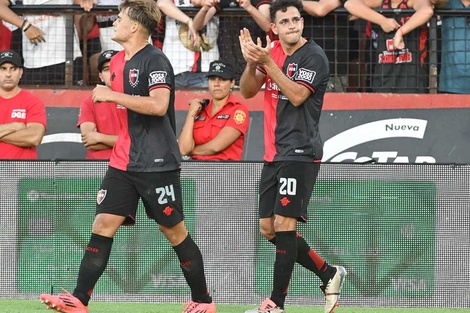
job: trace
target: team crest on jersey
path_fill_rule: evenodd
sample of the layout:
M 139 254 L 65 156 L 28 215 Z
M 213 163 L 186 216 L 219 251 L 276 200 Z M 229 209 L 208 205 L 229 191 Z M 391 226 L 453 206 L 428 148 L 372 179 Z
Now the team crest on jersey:
M 310 84 L 312 84 L 314 79 L 316 75 L 316 72 L 308 69 L 302 68 L 301 67 L 298 71 L 297 75 L 296 80 L 300 81 L 304 81 Z
M 289 65 L 287 67 L 287 75 L 289 78 L 293 78 L 295 74 L 296 70 L 297 72 L 298 65 L 294 63 L 289 63 Z
M 100 189 L 97 195 L 97 204 L 101 204 L 104 200 L 107 194 L 107 190 L 101 189 Z
M 149 86 L 152 86 L 157 84 L 161 84 L 166 82 L 167 72 L 163 71 L 154 71 L 149 74 Z
M 245 122 L 246 118 L 246 113 L 244 111 L 240 110 L 236 110 L 233 118 L 236 124 L 243 124 Z
M 129 74 L 129 82 L 132 87 L 136 87 L 139 81 L 139 69 L 130 69 Z

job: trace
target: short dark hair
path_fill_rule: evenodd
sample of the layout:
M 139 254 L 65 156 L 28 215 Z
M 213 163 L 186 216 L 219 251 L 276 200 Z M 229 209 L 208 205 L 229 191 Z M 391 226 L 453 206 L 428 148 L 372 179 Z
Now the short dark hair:
M 120 12 L 128 9 L 127 14 L 131 19 L 139 23 L 145 27 L 148 31 L 150 36 L 153 32 L 161 18 L 161 13 L 157 5 L 157 1 L 153 0 L 124 0 L 120 3 L 119 8 Z
M 303 8 L 303 6 L 301 0 L 275 0 L 272 4 L 270 8 L 270 17 L 273 24 L 275 20 L 275 16 L 278 10 L 279 11 L 286 12 L 288 7 L 293 7 L 297 8 L 299 12 L 301 12 Z

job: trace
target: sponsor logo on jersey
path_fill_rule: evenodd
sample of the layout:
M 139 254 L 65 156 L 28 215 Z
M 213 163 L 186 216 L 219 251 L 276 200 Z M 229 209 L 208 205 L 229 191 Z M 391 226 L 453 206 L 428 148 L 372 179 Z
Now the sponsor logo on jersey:
M 300 81 L 304 81 L 310 84 L 312 84 L 314 79 L 316 75 L 316 72 L 308 69 L 302 68 L 300 68 L 297 73 L 296 80 Z
M 229 119 L 230 117 L 230 115 L 228 114 L 220 114 L 222 115 L 218 115 L 216 119 Z
M 163 71 L 154 71 L 149 74 L 149 86 L 153 86 L 153 85 L 166 83 L 167 72 Z
M 97 195 L 97 204 L 101 204 L 104 200 L 107 194 L 107 190 L 101 189 L 100 189 Z
M 236 110 L 233 118 L 236 124 L 243 124 L 245 122 L 246 118 L 246 113 L 244 111 L 240 110 Z
M 292 79 L 294 76 L 297 70 L 298 66 L 298 64 L 294 63 L 289 63 L 287 67 L 287 76 Z
M 280 90 L 276 83 L 274 82 L 269 78 L 267 82 L 266 83 L 266 89 L 269 90 L 273 90 L 278 91 Z
M 24 109 L 13 109 L 11 114 L 11 118 L 24 119 L 26 119 L 26 110 Z
M 392 64 L 409 63 L 413 61 L 413 58 L 412 53 L 410 53 L 408 49 L 404 49 L 397 52 L 398 51 L 384 51 L 378 55 L 378 63 L 383 64 Z
M 131 86 L 135 88 L 137 85 L 139 81 L 139 69 L 130 69 L 129 72 L 129 82 Z

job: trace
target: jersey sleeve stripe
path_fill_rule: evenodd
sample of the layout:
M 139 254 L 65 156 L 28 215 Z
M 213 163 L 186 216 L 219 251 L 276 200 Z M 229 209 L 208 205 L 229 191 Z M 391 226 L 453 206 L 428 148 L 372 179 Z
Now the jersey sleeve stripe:
M 310 85 L 305 83 L 306 82 L 301 81 L 297 81 L 295 82 L 306 87 L 313 93 L 315 93 L 315 89 Z
M 264 74 L 266 75 L 267 74 L 266 70 L 262 67 L 261 66 L 257 66 L 257 70 L 258 70 Z
M 160 88 L 165 88 L 169 90 L 171 90 L 171 87 L 169 85 L 165 84 L 158 84 L 160 85 L 155 85 L 150 88 L 149 87 L 149 91 Z

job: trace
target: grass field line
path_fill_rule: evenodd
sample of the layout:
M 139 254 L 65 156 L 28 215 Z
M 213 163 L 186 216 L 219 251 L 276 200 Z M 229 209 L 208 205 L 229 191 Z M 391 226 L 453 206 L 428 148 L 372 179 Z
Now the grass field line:
M 179 313 L 183 311 L 183 306 L 179 304 L 136 303 L 122 302 L 91 302 L 89 306 L 89 313 L 128 313 L 132 312 L 145 313 Z M 376 308 L 367 308 L 359 307 L 341 306 L 335 309 L 335 313 L 470 313 L 470 308 Z M 52 313 L 52 311 L 47 309 L 40 301 L 28 300 L 0 299 L 0 312 L 5 313 L 43 313 L 47 312 Z M 257 306 L 249 305 L 217 305 L 217 313 L 244 313 L 246 310 Z M 286 313 L 323 313 L 323 307 L 306 307 L 290 306 L 286 308 Z

